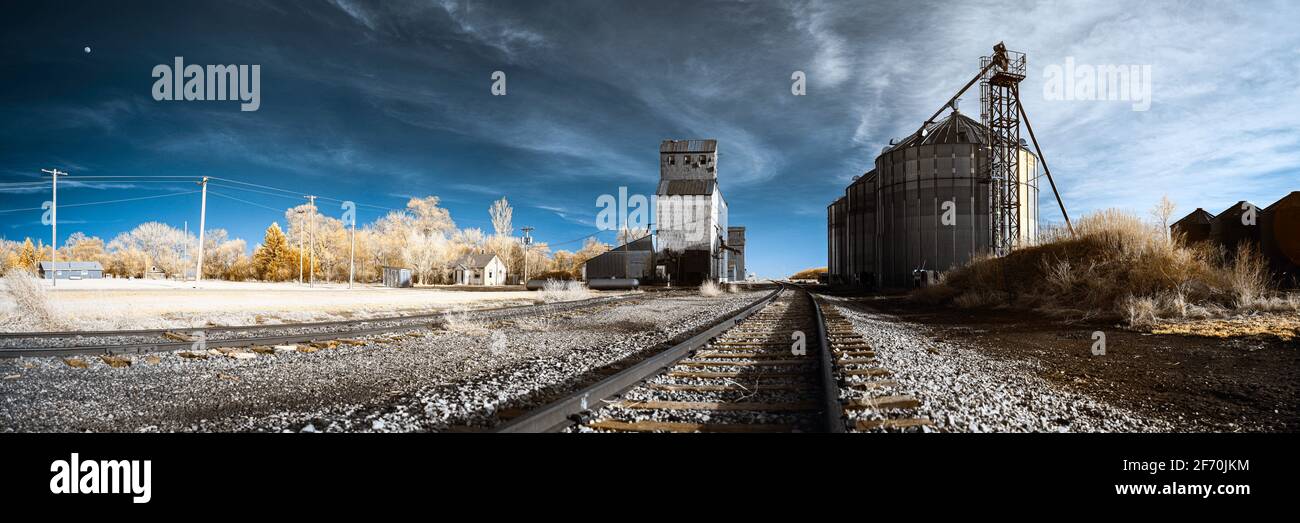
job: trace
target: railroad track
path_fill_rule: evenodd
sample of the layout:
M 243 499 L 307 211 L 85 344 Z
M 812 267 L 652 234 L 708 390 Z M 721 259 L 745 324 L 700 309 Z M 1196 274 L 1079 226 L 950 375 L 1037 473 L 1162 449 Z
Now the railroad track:
M 838 408 L 828 408 L 827 397 L 838 404 L 838 395 L 828 395 L 818 336 L 815 307 L 806 291 L 789 285 L 783 285 L 737 314 L 676 345 L 585 388 L 518 417 L 497 428 L 496 432 L 545 432 L 571 430 L 632 431 L 677 432 L 844 431 Z M 793 335 L 801 331 L 804 341 L 804 354 L 792 354 Z
M 833 360 L 844 413 L 851 431 L 918 431 L 934 425 L 930 420 L 914 413 L 922 405 L 919 400 L 905 391 L 905 387 L 892 378 L 892 372 L 880 364 L 876 351 L 853 327 L 851 323 L 833 307 L 826 307 L 823 298 L 814 297 L 822 314 L 825 336 L 822 346 L 829 346 L 827 353 Z
M 880 367 L 875 352 L 844 317 L 832 309 L 824 313 L 819 299 L 801 287 L 786 284 L 736 315 L 679 344 L 577 392 L 515 418 L 497 428 L 495 432 L 824 432 L 917 430 L 933 424 L 914 414 L 921 402 L 902 391 L 887 369 Z M 801 333 L 804 342 L 802 354 L 796 348 Z
M 442 326 L 448 312 L 437 312 L 364 319 L 267 325 L 228 326 L 100 331 L 63 331 L 16 333 L 0 333 L 0 358 L 43 356 L 66 356 L 104 354 L 127 354 L 190 349 L 201 340 L 204 348 L 222 348 L 321 342 L 371 335 L 434 328 Z M 548 304 L 514 306 L 455 313 L 477 320 L 500 320 L 649 298 L 644 293 Z

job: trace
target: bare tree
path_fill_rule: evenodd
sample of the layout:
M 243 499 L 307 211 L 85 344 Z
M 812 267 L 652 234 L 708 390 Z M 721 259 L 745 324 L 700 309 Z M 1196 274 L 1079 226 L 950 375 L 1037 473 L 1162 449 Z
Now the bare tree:
M 447 209 L 439 207 L 440 198 L 433 196 L 427 196 L 422 198 L 411 198 L 407 204 L 407 210 L 414 218 L 413 226 L 417 232 L 425 236 L 432 236 L 438 234 L 446 235 L 455 231 L 455 225 Z
M 489 209 L 489 212 L 495 233 L 499 236 L 509 236 L 513 234 L 512 221 L 512 209 L 504 196 L 502 199 L 494 202 Z
M 1176 204 L 1165 194 L 1161 198 L 1153 207 L 1150 212 L 1155 219 L 1161 226 L 1167 241 L 1170 237 L 1169 224 L 1169 220 L 1176 208 Z
M 650 234 L 648 228 L 626 228 L 618 230 L 615 243 L 619 245 L 638 240 Z
M 188 265 L 186 258 L 194 242 L 193 235 L 159 222 L 145 222 L 129 232 L 120 234 L 109 245 L 109 249 L 116 254 L 120 254 L 131 262 L 123 265 L 129 268 L 128 273 L 142 273 L 152 264 L 172 276 L 183 275 Z M 144 266 L 139 263 L 143 254 Z
M 229 239 L 227 230 L 222 229 L 211 229 L 206 231 L 204 241 L 204 279 L 238 279 L 242 276 L 236 268 L 243 264 L 249 263 L 246 254 L 246 242 L 241 239 Z

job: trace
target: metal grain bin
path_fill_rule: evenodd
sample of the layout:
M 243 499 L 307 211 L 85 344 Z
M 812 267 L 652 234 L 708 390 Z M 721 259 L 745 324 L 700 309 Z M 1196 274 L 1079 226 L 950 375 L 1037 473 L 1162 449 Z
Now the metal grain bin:
M 987 131 L 980 123 L 955 112 L 922 133 L 914 134 L 886 150 L 876 159 L 875 208 L 875 282 L 880 287 L 906 287 L 913 283 L 913 270 L 946 270 L 965 263 L 990 248 L 989 184 L 985 176 Z M 1037 239 L 1038 207 L 1037 160 L 1023 147 L 1020 153 L 1020 244 L 1031 243 Z M 953 224 L 943 225 L 944 202 L 953 202 Z M 858 241 L 851 232 L 849 243 Z
M 846 284 L 858 287 L 874 286 L 877 269 L 876 251 L 877 247 L 875 239 L 877 227 L 876 216 L 877 203 L 875 193 L 877 186 L 877 174 L 873 169 L 853 182 L 846 190 L 845 254 L 846 274 Z
M 847 240 L 847 197 L 841 197 L 828 207 L 827 213 L 828 227 L 827 245 L 828 249 L 828 282 L 837 285 L 848 283 L 847 254 L 846 248 Z
M 1232 259 L 1235 255 L 1239 246 L 1244 242 L 1252 245 L 1258 245 L 1260 237 L 1260 210 L 1248 201 L 1240 201 L 1221 212 L 1211 220 L 1211 238 L 1224 252 L 1228 259 Z M 1249 213 L 1253 208 L 1254 220 L 1250 219 Z
M 1195 243 L 1209 240 L 1211 236 L 1211 225 L 1214 215 L 1209 213 L 1202 208 L 1199 208 L 1174 223 L 1170 227 L 1171 233 L 1175 235 L 1181 235 L 1186 243 Z
M 1273 275 L 1284 285 L 1292 287 L 1300 286 L 1300 191 L 1293 191 L 1262 211 L 1259 222 L 1261 251 L 1267 259 Z

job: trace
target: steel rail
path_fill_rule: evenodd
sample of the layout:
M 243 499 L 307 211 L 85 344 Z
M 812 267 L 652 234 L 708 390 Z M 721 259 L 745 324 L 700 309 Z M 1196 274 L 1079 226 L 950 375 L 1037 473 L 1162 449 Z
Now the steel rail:
M 847 432 L 843 405 L 840 400 L 840 388 L 834 373 L 834 358 L 825 320 L 822 310 L 813 293 L 809 289 L 804 288 L 808 298 L 812 303 L 820 346 L 820 373 L 822 385 L 823 407 L 827 432 L 834 433 L 843 433 Z
M 681 359 L 768 305 L 789 288 L 788 284 L 781 283 L 779 287 L 740 312 L 693 336 L 688 339 L 600 381 L 512 420 L 491 431 L 498 433 L 522 433 L 555 432 L 578 423 L 583 412 L 594 410 L 600 402 L 622 393 L 635 386 L 662 373 Z

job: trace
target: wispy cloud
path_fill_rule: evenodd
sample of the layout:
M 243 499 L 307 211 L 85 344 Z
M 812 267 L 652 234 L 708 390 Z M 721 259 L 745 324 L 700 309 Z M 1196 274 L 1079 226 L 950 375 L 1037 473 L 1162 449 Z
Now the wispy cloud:
M 1072 214 L 1113 206 L 1142 212 L 1166 191 L 1183 209 L 1223 207 L 1242 198 L 1265 204 L 1295 188 L 1300 157 L 1300 94 L 1300 36 L 1292 26 L 1300 7 L 1278 0 L 1247 4 L 1171 1 L 1124 4 L 1055 1 L 985 0 L 956 8 L 945 2 L 880 3 L 795 0 L 780 2 L 476 2 L 444 0 L 334 1 L 327 3 L 261 3 L 256 21 L 235 10 L 203 7 L 153 8 L 151 33 L 196 53 L 263 65 L 263 108 L 244 114 L 225 106 L 154 102 L 148 98 L 149 74 L 137 55 L 166 60 L 173 50 L 161 51 L 124 17 L 122 36 L 98 45 L 120 52 L 78 56 L 74 66 L 52 46 L 15 46 L 12 81 L 0 85 L 5 123 L 0 125 L 0 165 L 9 181 L 40 180 L 35 165 L 101 172 L 215 173 L 270 185 L 354 194 L 357 201 L 401 202 L 389 196 L 438 194 L 457 207 L 459 221 L 482 220 L 486 202 L 506 194 L 526 219 L 552 220 L 546 233 L 575 236 L 590 226 L 590 201 L 621 186 L 649 193 L 658 177 L 657 148 L 660 139 L 718 138 L 719 180 L 734 218 L 754 235 L 749 258 L 765 273 L 823 264 L 824 210 L 853 176 L 868 170 L 888 139 L 909 134 L 976 72 L 979 58 L 999 39 L 1029 55 L 1030 73 L 1020 89 L 1049 163 Z M 1151 110 L 1135 113 L 1127 103 L 1054 101 L 1043 98 L 1043 67 L 1070 59 L 1087 64 L 1150 64 L 1154 73 Z M 61 24 L 91 23 L 111 15 L 130 15 L 131 8 L 105 4 L 62 15 Z M 55 71 L 94 79 L 82 89 L 51 88 L 45 80 Z M 6 42 L 27 42 L 50 38 L 37 27 L 6 27 Z M 807 97 L 790 95 L 790 74 L 797 69 L 808 73 Z M 508 96 L 492 97 L 490 74 L 497 69 L 508 73 Z M 0 185 L 8 199 L 36 199 L 42 189 Z M 960 110 L 975 118 L 980 111 L 977 90 L 961 99 Z M 143 218 L 161 210 L 142 206 L 114 211 Z M 1043 219 L 1060 220 L 1044 190 Z M 248 218 L 247 235 L 260 235 L 265 225 Z

